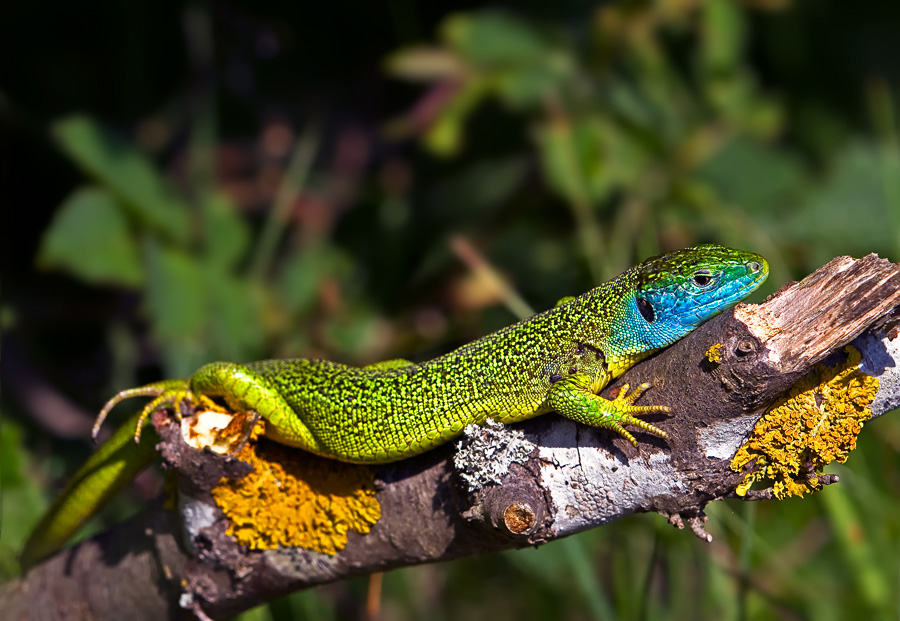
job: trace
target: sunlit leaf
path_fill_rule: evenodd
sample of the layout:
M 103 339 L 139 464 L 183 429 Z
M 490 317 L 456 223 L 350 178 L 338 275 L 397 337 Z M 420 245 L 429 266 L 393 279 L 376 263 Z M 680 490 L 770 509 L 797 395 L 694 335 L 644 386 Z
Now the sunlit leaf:
M 715 73 L 723 73 L 732 71 L 740 66 L 744 43 L 744 16 L 739 6 L 731 0 L 712 0 L 705 3 L 702 10 L 703 19 L 702 42 L 700 49 L 705 67 L 709 71 Z
M 799 162 L 784 149 L 779 149 L 745 138 L 737 138 L 728 142 L 705 161 L 697 171 L 697 177 L 715 188 L 720 198 L 729 203 L 759 213 L 773 214 L 783 211 L 788 205 L 788 201 L 799 191 L 804 172 Z
M 228 197 L 219 193 L 215 193 L 206 198 L 204 202 L 204 212 L 206 219 L 204 256 L 206 261 L 226 268 L 232 267 L 243 258 L 247 250 L 250 239 L 250 232 L 244 219 L 240 217 L 234 204 Z
M 214 266 L 210 266 L 205 271 L 204 283 L 207 290 L 207 313 L 211 344 L 212 355 L 215 359 L 234 360 L 247 360 L 257 358 L 263 354 L 263 346 L 265 338 L 263 314 L 263 292 L 260 284 L 226 272 Z
M 285 261 L 277 282 L 279 298 L 290 314 L 304 314 L 310 311 L 316 302 L 323 282 L 327 278 L 344 278 L 352 269 L 352 259 L 335 246 L 323 244 L 305 246 L 300 250 L 291 254 Z
M 141 224 L 159 232 L 171 239 L 184 242 L 188 235 L 188 213 L 185 205 L 169 190 L 160 174 L 142 153 L 119 137 L 101 128 L 93 119 L 83 116 L 72 116 L 57 122 L 53 127 L 53 134 L 64 153 L 90 176 L 126 205 L 138 219 Z
M 0 581 L 6 581 L 19 573 L 18 556 L 26 539 L 48 504 L 48 500 L 42 490 L 45 483 L 37 469 L 33 467 L 33 460 L 29 453 L 22 428 L 13 417 L 4 417 L 0 412 L 0 419 L 3 423 L 0 427 L 0 472 L 2 476 L 0 483 L 0 515 L 3 519 L 0 523 Z M 43 456 L 42 467 L 48 463 L 47 456 Z
M 207 362 L 206 345 L 208 334 L 208 322 L 205 274 L 196 260 L 184 251 L 148 241 L 146 247 L 148 278 L 145 302 L 152 328 L 153 336 L 160 345 L 168 374 L 177 377 L 184 377 L 191 373 L 203 362 Z
M 597 205 L 608 197 L 610 193 L 620 187 L 633 185 L 646 172 L 650 157 L 638 137 L 600 117 L 593 117 L 543 125 L 535 134 L 538 142 L 545 178 L 552 189 L 568 201 L 589 200 Z
M 64 270 L 90 283 L 138 287 L 144 283 L 144 274 L 136 242 L 120 204 L 106 191 L 93 187 L 84 187 L 71 194 L 58 209 L 49 227 L 44 234 L 37 260 L 40 267 Z
M 487 92 L 490 83 L 484 79 L 475 78 L 466 81 L 450 98 L 426 132 L 424 136 L 424 144 L 433 154 L 446 157 L 455 155 L 461 150 L 464 139 L 464 125 L 469 115 L 483 99 Z
M 412 81 L 420 81 L 429 82 L 447 79 L 460 79 L 466 72 L 465 64 L 456 53 L 437 47 L 416 46 L 402 49 L 390 55 L 385 62 L 385 69 L 387 73 L 395 77 Z
M 508 13 L 500 11 L 485 11 L 480 13 L 453 15 L 442 24 L 441 33 L 444 40 L 475 65 L 488 66 L 516 63 L 524 63 L 538 59 L 549 50 L 546 43 L 533 25 Z
M 544 177 L 549 187 L 560 196 L 570 201 L 577 201 L 586 194 L 583 172 L 578 165 L 579 160 L 574 145 L 571 126 L 565 123 L 551 122 L 540 127 L 535 133 L 538 143 Z
M 549 58 L 543 58 L 544 62 L 529 64 L 506 71 L 497 76 L 495 84 L 497 93 L 504 102 L 516 108 L 540 105 L 544 103 L 548 95 L 557 90 L 565 71 L 564 62 L 551 63 Z
M 866 142 L 858 142 L 845 148 L 837 155 L 830 173 L 784 222 L 781 233 L 789 239 L 806 241 L 815 254 L 811 259 L 817 264 L 826 261 L 836 254 L 864 255 L 874 251 L 886 256 L 891 256 L 900 224 L 894 220 L 896 216 L 889 210 L 885 190 L 885 180 L 900 178 L 896 160 L 885 160 L 876 146 Z

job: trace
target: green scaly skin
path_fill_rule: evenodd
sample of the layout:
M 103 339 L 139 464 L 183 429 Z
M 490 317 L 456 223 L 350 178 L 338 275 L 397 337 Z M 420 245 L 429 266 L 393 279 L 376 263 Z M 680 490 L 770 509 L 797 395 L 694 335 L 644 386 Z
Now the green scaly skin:
M 629 425 L 666 439 L 666 432 L 633 416 L 643 412 L 668 412 L 666 406 L 636 406 L 635 401 L 649 385 L 641 385 L 629 394 L 627 385 L 613 401 L 598 396 L 601 389 L 640 360 L 669 345 L 755 290 L 767 278 L 768 266 L 762 256 L 714 245 L 704 245 L 655 257 L 576 298 L 566 298 L 555 307 L 423 364 L 394 360 L 360 368 L 329 361 L 308 359 L 271 360 L 242 364 L 219 362 L 205 365 L 186 380 L 168 380 L 117 394 L 99 415 L 95 431 L 115 404 L 132 396 L 154 396 L 135 424 L 135 440 L 151 412 L 163 405 L 188 401 L 213 407 L 212 398 L 221 397 L 233 411 L 257 411 L 266 421 L 266 435 L 274 440 L 326 457 L 354 463 L 387 463 L 417 455 L 459 436 L 467 424 L 481 424 L 488 418 L 509 424 L 552 411 L 584 424 L 612 429 L 637 447 L 637 441 L 623 426 Z

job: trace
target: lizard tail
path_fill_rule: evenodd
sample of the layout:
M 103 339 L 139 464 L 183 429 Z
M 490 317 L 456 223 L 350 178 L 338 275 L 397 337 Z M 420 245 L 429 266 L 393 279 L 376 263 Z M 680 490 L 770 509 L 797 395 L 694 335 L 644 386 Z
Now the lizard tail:
M 62 547 L 112 496 L 155 460 L 158 437 L 151 424 L 137 445 L 134 440 L 134 430 L 142 415 L 138 414 L 120 426 L 116 432 L 92 454 L 88 460 L 75 474 L 31 534 L 20 557 L 23 570 L 27 570 Z

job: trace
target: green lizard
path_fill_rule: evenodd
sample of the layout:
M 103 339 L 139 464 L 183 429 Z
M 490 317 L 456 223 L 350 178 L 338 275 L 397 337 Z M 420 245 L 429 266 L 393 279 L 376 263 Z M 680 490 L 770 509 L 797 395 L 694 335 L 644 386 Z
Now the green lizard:
M 587 425 L 610 428 L 637 447 L 637 441 L 623 426 L 629 425 L 666 439 L 666 432 L 633 416 L 641 412 L 669 412 L 666 406 L 634 405 L 649 385 L 643 384 L 630 393 L 626 385 L 612 401 L 598 395 L 601 389 L 640 360 L 674 342 L 756 289 L 768 276 L 768 263 L 759 255 L 714 245 L 702 245 L 657 256 L 580 296 L 562 300 L 556 307 L 482 338 L 434 360 L 418 364 L 404 360 L 392 360 L 360 368 L 317 359 L 269 360 L 244 364 L 218 362 L 205 365 L 186 380 L 167 380 L 120 392 L 107 403 L 96 420 L 95 434 L 110 410 L 120 401 L 137 396 L 155 397 L 136 418 L 116 434 L 86 463 L 29 539 L 22 562 L 33 563 L 58 548 L 116 489 L 133 477 L 138 463 L 153 459 L 145 437 L 139 458 L 129 458 L 126 445 L 132 434 L 137 442 L 151 412 L 164 405 L 198 404 L 220 410 L 211 398 L 222 398 L 232 411 L 256 411 L 266 422 L 266 437 L 329 458 L 356 463 L 386 463 L 414 456 L 459 436 L 466 425 L 491 419 L 508 424 L 553 411 Z

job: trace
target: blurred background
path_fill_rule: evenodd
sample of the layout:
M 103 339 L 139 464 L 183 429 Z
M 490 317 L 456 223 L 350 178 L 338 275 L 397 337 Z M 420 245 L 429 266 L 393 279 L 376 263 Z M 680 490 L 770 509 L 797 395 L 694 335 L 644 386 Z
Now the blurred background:
M 19 575 L 16 553 L 47 503 L 91 450 L 88 430 L 100 405 L 117 390 L 163 377 L 184 376 L 206 361 L 318 355 L 360 365 L 395 356 L 424 360 L 588 289 L 652 254 L 701 242 L 716 242 L 764 253 L 773 272 L 755 301 L 840 254 L 900 259 L 900 156 L 896 115 L 900 77 L 900 4 L 888 0 L 850 3 L 833 0 L 675 0 L 604 2 L 527 0 L 511 5 L 464 2 L 265 2 L 98 1 L 89 3 L 5 3 L 0 9 L 0 137 L 2 387 L 0 581 Z M 384 619 L 839 619 L 860 615 L 897 618 L 900 613 L 900 423 L 889 415 L 867 425 L 837 485 L 806 499 L 759 503 L 719 502 L 709 506 L 711 545 L 644 514 L 543 547 L 389 572 L 384 578 L 380 611 Z M 299 593 L 244 614 L 242 619 L 338 619 L 363 617 L 369 582 L 359 579 Z M 143 475 L 84 534 L 118 523 L 159 491 L 161 476 Z

